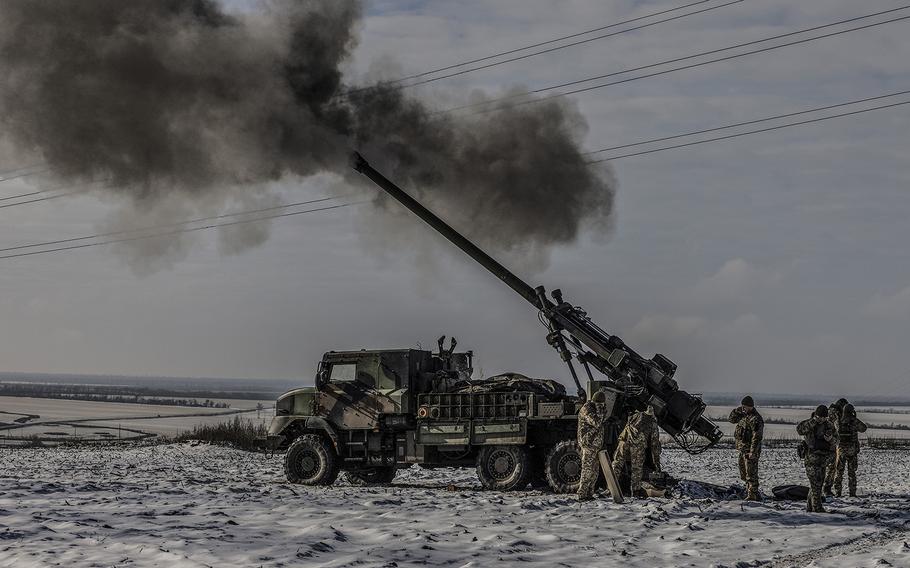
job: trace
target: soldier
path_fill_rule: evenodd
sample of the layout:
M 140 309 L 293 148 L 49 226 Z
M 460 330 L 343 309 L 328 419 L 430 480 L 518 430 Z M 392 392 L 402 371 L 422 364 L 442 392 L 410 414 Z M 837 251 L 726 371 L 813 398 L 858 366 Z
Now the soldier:
M 849 402 L 844 398 L 840 398 L 829 406 L 829 419 L 836 430 L 839 423 L 842 410 Z M 835 479 L 836 471 L 836 460 L 832 457 L 826 469 L 824 488 L 824 494 L 827 496 L 833 496 L 832 487 Z M 838 444 L 838 440 L 836 437 L 835 444 Z
M 631 496 L 642 496 L 643 492 L 642 487 L 643 467 L 649 447 L 655 471 L 660 472 L 661 468 L 660 461 L 661 446 L 659 438 L 659 428 L 652 407 L 648 406 L 646 410 L 637 412 L 630 416 L 627 423 L 619 437 L 612 465 L 617 481 L 626 462 L 630 462 Z
M 760 500 L 759 490 L 758 465 L 762 446 L 764 423 L 762 416 L 755 410 L 752 396 L 745 396 L 741 402 L 741 406 L 733 409 L 730 414 L 729 421 L 736 425 L 734 435 L 736 446 L 739 451 L 739 466 L 740 476 L 746 486 L 747 493 L 745 499 L 749 501 L 756 501 Z
M 854 406 L 848 403 L 842 409 L 838 423 L 837 432 L 838 440 L 836 454 L 836 474 L 834 483 L 835 495 L 840 498 L 842 492 L 844 469 L 848 470 L 849 495 L 855 498 L 857 485 L 856 474 L 858 462 L 858 454 L 860 450 L 858 434 L 867 430 L 867 425 L 857 418 Z
M 581 474 L 577 494 L 579 500 L 588 500 L 593 498 L 593 494 L 600 470 L 598 455 L 603 446 L 604 434 L 604 423 L 607 418 L 604 406 L 606 399 L 605 393 L 599 390 L 593 394 L 592 398 L 584 404 L 579 412 L 577 436 L 578 444 L 581 451 Z
M 800 454 L 804 456 L 805 467 L 810 487 L 806 511 L 824 513 L 822 494 L 825 470 L 832 456 L 835 445 L 835 430 L 828 417 L 828 407 L 820 404 L 810 418 L 801 422 L 797 426 L 797 432 L 805 438 L 801 445 Z

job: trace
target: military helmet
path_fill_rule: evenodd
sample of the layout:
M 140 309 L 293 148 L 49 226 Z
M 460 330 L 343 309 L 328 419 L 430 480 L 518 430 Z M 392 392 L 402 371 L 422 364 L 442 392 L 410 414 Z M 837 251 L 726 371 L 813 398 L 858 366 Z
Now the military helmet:
M 822 404 L 817 407 L 813 415 L 817 417 L 824 417 L 822 418 L 828 417 L 829 413 L 828 408 L 824 405 Z
M 595 403 L 601 404 L 606 402 L 606 393 L 602 390 L 598 390 L 593 395 L 591 399 Z
M 845 398 L 841 398 L 836 401 L 835 405 L 839 408 L 841 409 L 845 408 L 845 406 L 849 404 L 847 400 Z

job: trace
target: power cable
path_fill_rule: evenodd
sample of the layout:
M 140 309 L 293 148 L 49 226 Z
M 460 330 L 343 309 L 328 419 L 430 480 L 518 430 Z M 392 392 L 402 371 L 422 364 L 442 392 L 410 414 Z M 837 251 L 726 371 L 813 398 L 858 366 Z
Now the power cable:
M 49 201 L 63 197 L 85 193 L 90 190 L 84 190 L 78 191 L 67 192 L 50 196 L 42 197 L 19 202 L 0 205 L 0 209 L 2 209 L 40 202 Z M 3 200 L 18 197 L 23 197 L 29 194 L 24 194 L 19 196 L 12 196 Z M 40 191 L 38 192 L 34 192 L 33 195 L 44 193 L 46 191 Z
M 7 259 L 38 255 L 69 250 L 73 250 L 140 240 L 174 235 L 199 231 L 221 227 L 231 226 L 299 215 L 343 208 L 368 202 L 364 201 L 352 202 L 301 211 L 278 214 L 251 219 L 240 220 L 224 223 L 219 223 L 161 233 L 116 239 L 94 243 L 81 244 L 36 251 L 32 251 L 0 256 L 0 259 Z
M 39 174 L 48 172 L 51 169 L 49 168 L 39 170 L 35 171 L 29 171 L 13 175 L 7 175 L 4 177 L 0 177 L 0 183 Z M 18 172 L 26 168 L 20 168 Z
M 91 235 L 16 246 L 4 248 L 0 248 L 0 252 L 7 252 L 31 248 L 49 246 L 113 236 L 181 226 L 200 222 L 223 219 L 225 218 L 259 213 L 290 208 L 332 200 L 339 197 L 326 197 L 288 204 L 213 216 L 197 218 L 168 224 L 113 231 Z
M 8 196 L 0 198 L 0 202 L 5 201 L 26 197 L 42 194 L 47 192 L 51 190 L 39 190 L 30 192 L 16 195 Z
M 910 101 L 902 101 L 904 102 L 895 103 L 854 111 L 832 115 L 824 117 L 791 123 L 739 133 L 681 144 L 655 149 L 625 154 L 587 162 L 589 164 L 595 164 L 613 160 L 649 154 L 674 149 L 692 146 L 718 141 L 731 139 L 753 134 L 772 131 L 808 124 L 816 123 L 843 117 L 861 114 L 874 111 L 910 104 Z
M 438 111 L 432 114 L 446 114 L 513 100 L 553 90 L 670 64 L 779 39 L 874 17 L 899 10 L 907 10 L 909 6 L 889 10 L 844 20 L 752 41 L 632 68 L 532 90 L 519 94 L 506 96 Z M 552 99 L 634 81 L 739 58 L 840 35 L 886 24 L 910 19 L 910 15 L 895 18 L 816 36 L 727 56 L 656 72 L 554 94 L 546 97 L 516 103 L 512 106 L 540 103 Z M 503 110 L 500 108 L 479 110 L 477 114 Z
M 90 188 L 81 190 L 69 191 L 59 194 L 8 204 L 0 205 L 1 209 L 56 199 L 67 196 L 84 194 L 92 190 Z M 0 202 L 27 197 L 51 193 L 59 189 L 67 188 L 73 186 L 66 184 L 62 184 L 57 186 L 20 194 L 0 198 Z M 99 180 L 86 183 L 89 186 L 108 180 Z
M 396 83 L 418 78 L 463 66 L 481 62 L 539 47 L 597 32 L 672 12 L 713 1 L 714 0 L 700 0 L 688 4 L 623 21 L 595 28 L 569 35 L 534 44 L 527 45 L 523 47 L 513 49 L 482 57 L 426 71 L 394 80 L 390 83 Z
M 406 89 L 445 79 L 454 77 L 518 61 L 604 39 L 654 26 L 660 24 L 719 9 L 728 6 L 741 3 L 746 0 L 734 0 L 714 6 L 625 29 L 526 54 L 487 64 L 403 85 L 398 84 L 405 81 L 422 77 L 436 73 L 522 51 L 614 27 L 626 24 L 705 3 L 714 0 L 702 0 L 693 3 L 603 27 L 524 47 L 480 58 L 474 60 L 452 65 L 394 80 L 386 83 L 396 90 Z M 372 85 L 348 90 L 341 96 L 348 95 L 372 89 Z
M 5 170 L 0 170 L 0 177 L 13 174 L 43 166 L 46 165 L 43 163 L 39 163 L 37 164 L 33 164 L 29 166 L 19 167 L 11 169 Z
M 910 89 L 889 94 L 882 95 L 829 105 L 768 117 L 710 128 L 657 138 L 604 148 L 587 152 L 583 155 L 591 155 L 611 151 L 676 139 L 760 123 L 833 109 L 902 95 L 910 94 Z

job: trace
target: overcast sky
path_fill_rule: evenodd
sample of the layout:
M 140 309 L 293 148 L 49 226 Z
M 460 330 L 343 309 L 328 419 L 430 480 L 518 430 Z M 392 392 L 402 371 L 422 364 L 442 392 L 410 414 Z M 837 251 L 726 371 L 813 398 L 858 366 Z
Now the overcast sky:
M 905 395 L 910 376 L 905 360 L 910 322 L 910 183 L 908 106 L 801 127 L 616 161 L 613 165 L 619 186 L 614 226 L 608 237 L 586 235 L 575 244 L 554 249 L 547 267 L 529 267 L 518 258 L 500 257 L 531 283 L 561 288 L 568 300 L 585 308 L 599 324 L 648 356 L 659 351 L 679 364 L 678 380 L 686 390 Z M 321 353 L 330 349 L 430 347 L 440 334 L 457 335 L 461 346 L 475 351 L 478 369 L 487 375 L 510 370 L 569 381 L 531 307 L 425 228 L 410 231 L 416 241 L 374 242 L 357 228 L 378 212 L 367 206 L 276 220 L 266 243 L 240 254 L 224 254 L 216 233 L 194 234 L 186 256 L 177 262 L 138 269 L 111 246 L 0 261 L 0 369 L 8 371 L 282 378 L 309 382 Z M 586 146 L 594 149 L 910 89 L 910 22 L 899 22 L 833 38 L 581 94 L 573 98 L 590 125 Z M 347 69 L 352 81 L 414 73 L 679 5 L 683 1 L 515 0 L 385 0 L 368 2 L 360 43 Z M 443 107 L 479 88 L 494 94 L 517 85 L 535 88 L 645 64 L 899 6 L 883 0 L 750 0 L 712 12 L 416 88 L 421 98 Z M 103 227 L 118 204 L 111 198 L 73 197 L 0 210 L 0 247 L 90 234 Z M 280 190 L 289 202 L 326 195 L 331 179 L 287 180 Z M 3 196 L 42 188 L 17 180 L 0 184 Z

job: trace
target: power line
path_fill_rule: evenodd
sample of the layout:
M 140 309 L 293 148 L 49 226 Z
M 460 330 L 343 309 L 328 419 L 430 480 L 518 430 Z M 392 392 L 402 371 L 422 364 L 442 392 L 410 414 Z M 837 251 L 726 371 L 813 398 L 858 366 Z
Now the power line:
M 7 175 L 4 177 L 0 177 L 0 183 L 13 180 L 22 178 L 50 171 L 50 168 L 47 168 L 35 171 L 30 171 L 13 175 Z M 27 168 L 19 168 L 19 170 L 14 171 L 21 171 Z
M 705 3 L 714 0 L 701 0 L 696 2 L 644 16 L 552 40 L 480 58 L 474 60 L 452 65 L 386 82 L 386 85 L 392 84 L 394 89 L 398 90 L 410 88 L 441 80 L 458 76 L 518 61 L 604 39 L 654 26 L 660 24 L 719 9 L 728 6 L 741 3 L 746 0 L 736 0 L 629 28 L 530 53 L 483 65 L 466 69 L 404 85 L 399 84 L 409 80 L 419 78 L 439 72 L 449 70 L 466 65 L 484 61 L 576 37 L 611 28 Z M 347 90 L 343 95 L 355 94 L 373 88 L 369 86 Z
M 589 164 L 595 164 L 625 158 L 649 154 L 674 149 L 698 145 L 717 141 L 726 140 L 759 133 L 773 131 L 803 125 L 821 122 L 838 118 L 856 115 L 879 110 L 910 104 L 910 101 L 905 101 L 854 111 L 837 114 L 824 117 L 796 122 L 739 133 L 681 144 L 673 145 L 661 148 L 625 154 L 587 162 Z
M 439 111 L 433 114 L 445 114 L 475 108 L 526 97 L 532 95 L 589 82 L 697 58 L 705 56 L 832 27 L 910 8 L 910 5 L 857 17 L 752 41 L 632 68 L 532 90 L 520 94 L 501 97 Z M 666 74 L 716 63 L 814 41 L 904 20 L 910 19 L 910 15 L 895 18 L 816 36 L 767 47 L 647 74 L 563 92 L 536 99 L 518 102 L 514 106 L 540 103 L 548 100 Z M 478 113 L 495 112 L 503 108 L 478 110 Z
M 47 192 L 51 190 L 39 190 L 30 192 L 16 195 L 8 196 L 0 198 L 0 202 L 5 201 L 26 197 L 42 194 Z
M 401 78 L 391 81 L 392 83 L 396 83 L 418 78 L 463 66 L 481 62 L 496 58 L 547 45 L 593 33 L 657 16 L 713 1 L 714 0 L 701 0 L 688 4 L 623 21 L 556 38 L 543 42 L 532 44 L 467 61 L 437 68 Z
M 0 205 L 0 209 L 40 202 L 52 200 L 67 196 L 84 194 L 90 191 L 90 189 L 83 189 L 81 190 L 69 191 L 59 194 L 8 204 Z M 50 193 L 57 190 L 72 186 L 66 184 L 62 184 L 58 186 L 0 198 L 0 202 Z M 89 186 L 108 180 L 99 180 L 97 181 L 88 182 Z
M 910 89 L 889 94 L 882 95 L 829 105 L 768 117 L 689 132 L 614 146 L 587 152 L 583 155 L 591 155 L 611 151 L 687 137 L 712 132 L 760 123 L 833 109 L 902 95 L 910 94 Z
M 0 259 L 7 259 L 38 255 L 70 250 L 80 249 L 113 244 L 174 235 L 199 231 L 215 228 L 231 226 L 299 215 L 343 208 L 368 202 L 369 201 L 358 201 L 306 210 L 272 215 L 223 223 L 219 223 L 198 227 L 189 228 L 166 232 L 111 240 L 94 243 L 81 244 L 36 251 L 31 251 L 0 256 Z
M 39 163 L 37 164 L 33 164 L 29 166 L 19 167 L 12 169 L 4 170 L 0 170 L 0 177 L 32 169 L 46 165 L 43 163 Z
M 270 211 L 285 209 L 328 201 L 339 197 L 325 197 L 300 202 L 232 213 L 198 218 L 156 226 L 149 226 L 108 232 L 85 236 L 62 239 L 37 243 L 0 248 L 0 253 L 39 247 L 49 246 L 120 235 L 182 226 L 200 222 L 216 220 L 243 215 L 255 214 Z
M 48 201 L 68 196 L 85 193 L 90 190 L 83 190 L 81 191 L 77 191 L 67 192 L 50 196 L 42 197 L 19 202 L 1 205 L 0 204 L 0 209 L 2 209 L 40 202 Z M 17 196 L 12 196 L 4 199 L 10 199 L 18 197 L 23 197 L 30 194 L 24 194 Z M 40 191 L 32 193 L 35 195 L 45 193 L 45 191 Z

